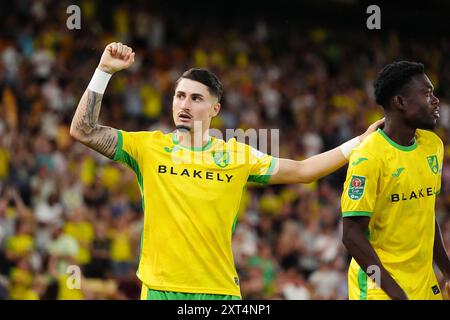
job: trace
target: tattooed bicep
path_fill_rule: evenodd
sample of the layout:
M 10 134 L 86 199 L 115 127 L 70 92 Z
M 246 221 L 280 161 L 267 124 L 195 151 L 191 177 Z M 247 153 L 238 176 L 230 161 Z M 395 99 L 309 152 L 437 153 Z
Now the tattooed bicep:
M 117 148 L 118 140 L 118 135 L 117 130 L 110 127 L 103 126 L 97 125 L 89 135 L 85 141 L 83 141 L 84 144 L 111 159 L 113 159 Z

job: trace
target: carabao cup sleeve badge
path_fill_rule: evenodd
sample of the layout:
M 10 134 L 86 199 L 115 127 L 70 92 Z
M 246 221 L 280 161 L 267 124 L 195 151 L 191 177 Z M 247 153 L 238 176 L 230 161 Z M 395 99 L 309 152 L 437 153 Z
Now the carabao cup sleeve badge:
M 352 175 L 350 182 L 350 184 L 348 190 L 348 195 L 350 199 L 354 200 L 358 200 L 363 196 L 366 183 L 366 177 L 354 175 Z

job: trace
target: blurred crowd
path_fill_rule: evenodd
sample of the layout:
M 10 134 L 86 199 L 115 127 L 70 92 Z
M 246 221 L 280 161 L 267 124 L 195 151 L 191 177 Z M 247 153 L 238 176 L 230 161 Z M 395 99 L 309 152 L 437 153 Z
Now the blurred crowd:
M 280 129 L 279 157 L 301 159 L 335 147 L 352 137 L 362 133 L 369 124 L 383 115 L 381 107 L 374 104 L 372 82 L 378 71 L 387 63 L 400 59 L 422 61 L 441 101 L 441 117 L 436 132 L 443 139 L 446 150 L 442 178 L 442 191 L 437 201 L 436 213 L 448 252 L 450 252 L 450 70 L 450 37 L 430 41 L 405 37 L 392 32 L 384 36 L 316 28 L 300 30 L 281 24 L 275 26 L 262 19 L 227 27 L 193 18 L 176 23 L 167 16 L 140 5 L 115 4 L 110 2 L 80 1 L 82 17 L 80 30 L 66 29 L 67 1 L 40 0 L 32 1 L 18 0 L 2 9 L 0 48 L 0 299 L 138 299 L 141 285 L 135 274 L 140 252 L 140 239 L 143 217 L 139 188 L 133 171 L 104 157 L 71 139 L 69 126 L 79 100 L 86 88 L 106 44 L 118 40 L 133 47 L 136 53 L 136 61 L 130 70 L 114 75 L 105 94 L 100 117 L 102 124 L 126 130 L 153 130 L 172 131 L 171 103 L 175 80 L 190 67 L 208 67 L 220 77 L 225 89 L 221 112 L 212 122 L 213 128 Z M 330 176 L 308 185 L 268 186 L 248 185 L 243 195 L 233 246 L 244 299 L 346 299 L 349 257 L 341 242 L 340 198 L 346 170 L 344 168 Z

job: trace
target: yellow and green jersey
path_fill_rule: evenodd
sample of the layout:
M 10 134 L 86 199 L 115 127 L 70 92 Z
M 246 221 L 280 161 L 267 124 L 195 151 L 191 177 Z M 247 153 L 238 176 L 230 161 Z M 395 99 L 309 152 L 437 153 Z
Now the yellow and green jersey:
M 6 244 L 6 249 L 9 251 L 21 256 L 24 256 L 28 254 L 33 250 L 34 246 L 34 242 L 33 237 L 29 234 L 19 234 L 11 237 L 7 239 Z
M 154 290 L 194 293 L 203 293 L 240 296 L 239 280 L 234 264 L 231 241 L 243 189 L 248 180 L 266 184 L 274 167 L 276 159 L 233 139 L 226 142 L 212 137 L 203 148 L 186 148 L 179 144 L 175 133 L 165 134 L 159 131 L 147 132 L 132 132 L 118 131 L 118 145 L 114 160 L 127 164 L 135 171 L 140 186 L 145 217 L 141 242 L 141 253 L 137 275 L 147 288 Z
M 341 201 L 343 217 L 362 216 L 370 217 L 367 236 L 385 268 L 411 299 L 430 299 L 441 298 L 440 290 L 433 269 L 433 250 L 435 230 L 435 199 L 440 190 L 443 156 L 443 144 L 439 137 L 432 132 L 424 130 L 416 130 L 414 143 L 407 147 L 399 145 L 390 139 L 382 130 L 378 130 L 363 141 L 361 145 L 352 152 Z M 364 272 L 352 258 L 349 270 L 349 299 L 382 299 L 388 297 Z

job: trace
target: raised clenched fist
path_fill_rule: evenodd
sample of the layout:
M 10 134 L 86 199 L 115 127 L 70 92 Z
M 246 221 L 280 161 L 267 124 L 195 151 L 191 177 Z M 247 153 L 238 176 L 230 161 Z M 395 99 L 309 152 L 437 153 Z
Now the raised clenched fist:
M 135 54 L 131 48 L 119 42 L 113 42 L 107 45 L 102 55 L 99 63 L 98 68 L 105 72 L 112 74 L 118 71 L 128 68 L 134 61 Z

